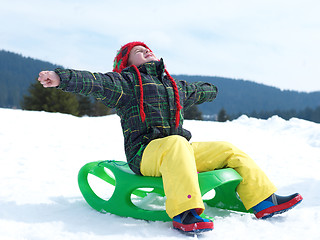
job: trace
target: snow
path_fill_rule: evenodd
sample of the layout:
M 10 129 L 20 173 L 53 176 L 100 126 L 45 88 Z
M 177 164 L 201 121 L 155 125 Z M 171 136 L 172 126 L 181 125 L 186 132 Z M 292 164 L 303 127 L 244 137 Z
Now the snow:
M 80 118 L 64 114 L 5 109 L 0 109 L 1 122 L 0 135 L 0 240 L 44 239 L 75 240 L 104 239 L 185 239 L 186 236 L 172 229 L 171 222 L 150 222 L 100 213 L 94 210 L 84 201 L 77 184 L 77 175 L 80 168 L 88 162 L 101 160 L 112 159 L 125 161 L 122 133 L 118 117 L 114 115 L 101 117 L 84 117 Z M 320 124 L 297 119 L 286 121 L 276 116 L 266 120 L 255 119 L 243 116 L 238 119 L 222 123 L 217 122 L 185 121 L 185 127 L 193 133 L 192 141 L 211 141 L 222 140 L 231 142 L 250 155 L 267 174 L 278 188 L 278 195 L 285 195 L 298 192 L 304 197 L 303 202 L 294 209 L 286 213 L 267 220 L 258 220 L 252 215 L 215 209 L 208 207 L 205 213 L 215 218 L 215 230 L 193 238 L 211 239 L 320 239 L 319 225 L 320 221 Z

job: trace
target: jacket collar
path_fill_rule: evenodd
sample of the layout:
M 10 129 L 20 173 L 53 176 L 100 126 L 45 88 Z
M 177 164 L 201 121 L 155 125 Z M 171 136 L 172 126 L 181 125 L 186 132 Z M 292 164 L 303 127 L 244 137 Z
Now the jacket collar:
M 138 67 L 139 71 L 142 73 L 146 73 L 153 76 L 159 77 L 163 76 L 164 72 L 165 72 L 165 68 L 164 63 L 162 58 L 158 61 L 153 61 L 146 63 L 143 64 Z
M 150 75 L 158 77 L 162 77 L 165 71 L 165 66 L 162 58 L 158 61 L 153 61 L 145 63 L 139 66 L 138 69 L 141 73 L 145 73 Z M 136 72 L 135 71 L 132 66 L 130 66 L 126 68 L 122 71 Z

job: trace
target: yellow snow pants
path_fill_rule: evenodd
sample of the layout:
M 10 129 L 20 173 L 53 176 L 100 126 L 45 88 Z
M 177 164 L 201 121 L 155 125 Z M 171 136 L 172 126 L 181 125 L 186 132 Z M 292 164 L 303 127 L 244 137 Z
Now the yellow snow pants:
M 143 154 L 141 164 L 141 173 L 145 176 L 162 176 L 165 194 L 166 194 L 166 211 L 170 218 L 190 209 L 197 209 L 199 214 L 203 212 L 204 206 L 201 195 L 198 182 L 198 172 L 202 172 L 225 168 L 233 168 L 240 174 L 243 179 L 236 189 L 246 209 L 251 208 L 271 195 L 276 191 L 276 188 L 266 175 L 249 156 L 228 142 L 198 142 L 190 143 L 183 137 L 177 135 L 173 135 L 167 137 L 153 140 L 147 146 Z

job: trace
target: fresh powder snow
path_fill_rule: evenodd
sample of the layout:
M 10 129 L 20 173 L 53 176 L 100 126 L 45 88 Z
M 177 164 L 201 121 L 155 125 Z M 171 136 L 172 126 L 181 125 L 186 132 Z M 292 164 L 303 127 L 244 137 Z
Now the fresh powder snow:
M 77 185 L 77 174 L 81 167 L 88 162 L 103 160 L 116 160 L 125 161 L 122 132 L 119 117 L 115 115 L 99 117 L 76 117 L 66 114 L 4 109 L 0 109 L 0 240 L 84 240 L 171 239 L 184 239 L 188 237 L 172 228 L 172 222 L 154 222 L 121 217 L 107 213 L 103 214 L 92 209 L 83 198 Z M 242 116 L 235 120 L 222 123 L 217 122 L 186 120 L 184 126 L 193 133 L 192 141 L 229 141 L 250 155 L 265 172 L 278 188 L 277 195 L 288 195 L 298 191 L 305 199 L 293 210 L 266 220 L 258 220 L 252 215 L 206 207 L 205 214 L 214 217 L 214 231 L 191 237 L 202 239 L 228 240 L 243 239 L 282 239 L 320 239 L 320 124 L 294 118 L 287 121 L 275 116 L 267 120 L 263 120 Z M 112 194 L 112 189 L 99 187 L 97 181 L 97 190 Z

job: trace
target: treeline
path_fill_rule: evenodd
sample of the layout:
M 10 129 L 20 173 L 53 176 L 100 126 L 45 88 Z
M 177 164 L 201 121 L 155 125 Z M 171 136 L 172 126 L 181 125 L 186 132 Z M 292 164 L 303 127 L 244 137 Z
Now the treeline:
M 37 81 L 30 85 L 28 90 L 28 94 L 24 95 L 21 103 L 22 109 L 29 110 L 65 113 L 77 116 L 102 116 L 114 113 L 114 111 L 103 104 L 101 102 L 89 97 L 74 94 L 61 91 L 54 88 L 43 88 L 41 84 Z M 221 122 L 235 119 L 244 114 L 251 117 L 262 119 L 267 119 L 275 115 L 276 115 L 286 120 L 293 118 L 293 117 L 315 122 L 320 124 L 320 105 L 317 108 L 313 109 L 309 107 L 300 111 L 293 110 L 283 111 L 279 110 L 271 111 L 262 111 L 258 112 L 254 111 L 249 113 L 228 114 L 224 108 L 221 109 L 214 120 Z M 184 113 L 185 119 L 203 120 L 203 115 L 196 105 L 195 105 Z

